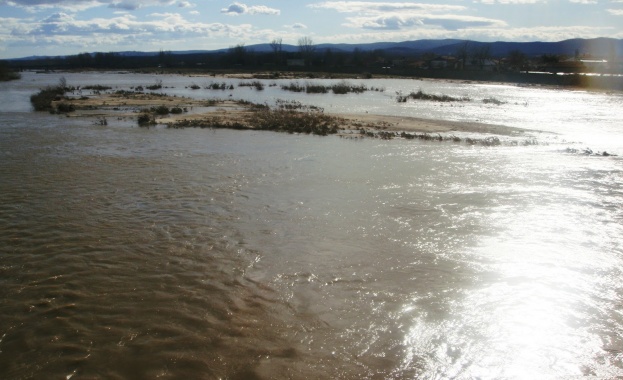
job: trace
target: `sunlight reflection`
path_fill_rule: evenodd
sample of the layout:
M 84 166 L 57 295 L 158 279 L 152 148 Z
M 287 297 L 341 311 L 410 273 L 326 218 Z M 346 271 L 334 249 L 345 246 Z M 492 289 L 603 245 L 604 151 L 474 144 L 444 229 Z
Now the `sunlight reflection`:
M 491 224 L 504 227 L 497 235 L 483 239 L 473 254 L 489 265 L 479 285 L 465 293 L 463 299 L 450 300 L 438 293 L 439 302 L 449 304 L 449 312 L 440 319 L 426 315 L 416 315 L 404 342 L 407 350 L 402 367 L 423 366 L 431 378 L 555 378 L 593 374 L 595 359 L 603 352 L 601 341 L 591 328 L 590 319 L 596 308 L 594 299 L 599 290 L 593 273 L 611 264 L 603 261 L 595 250 L 586 250 L 588 240 L 594 248 L 602 243 L 586 222 L 580 223 L 574 215 L 588 215 L 560 206 L 536 205 L 527 209 L 511 212 L 502 205 L 504 212 L 489 214 Z M 402 313 L 414 315 L 419 299 L 405 307 Z M 423 358 L 426 363 L 415 363 Z

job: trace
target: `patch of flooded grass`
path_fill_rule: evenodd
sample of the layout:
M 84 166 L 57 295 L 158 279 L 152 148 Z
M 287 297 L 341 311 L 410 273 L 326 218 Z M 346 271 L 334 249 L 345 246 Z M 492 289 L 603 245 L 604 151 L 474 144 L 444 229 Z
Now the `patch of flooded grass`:
M 285 91 L 296 92 L 304 92 L 308 94 L 325 94 L 331 92 L 339 95 L 353 93 L 359 94 L 368 91 L 376 91 L 381 92 L 385 90 L 381 88 L 369 88 L 364 85 L 354 85 L 346 81 L 342 81 L 332 85 L 325 85 L 308 82 L 303 85 L 297 82 L 291 82 L 287 85 L 282 85 L 281 89 Z
M 397 101 L 400 103 L 406 103 L 409 99 L 418 100 L 432 101 L 441 102 L 469 102 L 471 99 L 468 97 L 453 97 L 445 94 L 439 95 L 424 93 L 421 89 L 416 92 L 412 92 L 407 95 L 403 95 L 400 93 L 397 94 Z

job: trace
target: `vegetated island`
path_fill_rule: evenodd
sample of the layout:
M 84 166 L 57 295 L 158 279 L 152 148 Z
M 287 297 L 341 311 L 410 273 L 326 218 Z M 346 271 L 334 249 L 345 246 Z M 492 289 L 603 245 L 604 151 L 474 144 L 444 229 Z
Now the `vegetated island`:
M 61 114 L 71 117 L 93 118 L 95 124 L 107 125 L 109 119 L 131 121 L 140 127 L 165 126 L 169 128 L 222 128 L 244 130 L 264 130 L 280 132 L 325 135 L 335 134 L 340 136 L 353 138 L 368 137 L 386 139 L 398 138 L 462 142 L 469 144 L 501 145 L 500 136 L 526 137 L 522 144 L 536 144 L 535 140 L 527 136 L 522 129 L 490 124 L 423 119 L 419 118 L 364 114 L 327 114 L 323 109 L 293 101 L 278 100 L 275 106 L 232 100 L 202 100 L 144 91 L 140 89 L 114 91 L 105 86 L 68 87 L 63 79 L 58 86 L 45 88 L 30 98 L 35 110 Z M 436 100 L 419 92 L 411 95 L 412 97 Z M 83 90 L 90 90 L 90 96 L 82 95 Z M 470 134 L 478 136 L 465 137 Z
M 13 80 L 17 80 L 21 78 L 21 74 L 12 69 L 6 62 L 2 61 L 0 61 L 0 82 L 10 81 Z

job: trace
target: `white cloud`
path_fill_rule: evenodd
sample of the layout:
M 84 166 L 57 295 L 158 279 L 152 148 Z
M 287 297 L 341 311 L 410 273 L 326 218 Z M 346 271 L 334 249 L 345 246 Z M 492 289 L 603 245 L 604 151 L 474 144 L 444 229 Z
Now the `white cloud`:
M 409 13 L 392 13 L 377 16 L 357 17 L 349 17 L 345 26 L 364 29 L 375 29 L 397 30 L 414 27 L 439 27 L 448 30 L 456 30 L 471 27 L 504 27 L 507 25 L 503 21 L 471 16 L 455 15 L 440 15 Z
M 74 12 L 101 6 L 107 6 L 114 9 L 131 10 L 135 10 L 140 8 L 156 6 L 168 6 L 176 4 L 176 0 L 0 0 L 0 5 L 6 5 L 16 7 L 24 8 L 28 10 L 40 10 L 56 8 Z M 185 3 L 184 0 L 179 3 Z
M 607 11 L 611 14 L 617 16 L 623 16 L 623 9 L 608 9 Z
M 550 27 L 508 28 L 495 28 L 465 29 L 450 31 L 439 28 L 435 29 L 386 30 L 363 33 L 339 34 L 316 39 L 320 43 L 352 43 L 398 41 L 403 41 L 423 39 L 444 39 L 448 38 L 459 39 L 468 39 L 482 41 L 521 41 L 525 42 L 536 41 L 560 41 L 572 38 L 594 38 L 608 35 L 614 38 L 623 38 L 623 32 L 615 32 L 612 28 L 585 26 L 579 25 L 577 26 Z
M 342 13 L 363 13 L 365 14 L 383 12 L 402 11 L 426 11 L 430 12 L 443 11 L 459 11 L 467 9 L 463 6 L 438 4 L 424 4 L 408 2 L 399 3 L 379 2 L 344 1 L 338 1 L 332 2 L 328 1 L 309 5 L 307 7 L 321 9 L 332 9 Z
M 267 7 L 262 5 L 258 6 L 249 6 L 245 4 L 236 2 L 223 9 L 222 8 L 221 12 L 229 15 L 256 14 L 269 15 L 280 15 L 280 10 Z
M 547 0 L 479 0 L 480 3 L 485 4 L 532 4 L 543 3 L 547 3 Z
M 596 0 L 570 0 L 571 3 L 584 4 L 596 4 L 599 2 Z
M 459 14 L 468 8 L 456 5 L 410 3 L 367 2 L 357 1 L 336 1 L 312 4 L 308 7 L 319 9 L 330 9 L 342 13 L 353 13 L 357 16 L 347 17 L 344 26 L 361 29 L 380 30 L 400 30 L 430 28 L 440 28 L 444 30 L 456 30 L 471 27 L 506 27 L 506 23 L 499 20 Z
M 172 12 L 153 13 L 143 18 L 131 13 L 116 14 L 110 18 L 101 17 L 87 18 L 68 12 L 56 12 L 45 17 L 25 19 L 8 18 L 0 16 L 0 54 L 7 57 L 16 57 L 36 54 L 43 55 L 76 54 L 80 52 L 138 50 L 144 51 L 198 49 L 216 49 L 241 43 L 248 44 L 263 43 L 278 38 L 295 43 L 300 36 L 301 29 L 289 29 L 276 30 L 259 28 L 248 23 L 235 25 L 226 23 L 193 21 L 197 17 L 185 18 L 183 14 Z
M 227 8 L 222 9 L 220 13 L 237 14 L 244 14 L 247 10 L 247 6 L 243 4 L 235 3 L 233 4 L 232 4 Z
M 62 46 L 66 49 L 90 48 L 94 50 L 101 49 L 105 46 L 111 46 L 118 50 L 126 46 L 134 48 L 138 46 L 142 48 L 152 45 L 162 46 L 163 40 L 175 47 L 176 40 L 179 45 L 192 39 L 198 41 L 209 39 L 256 41 L 261 42 L 275 35 L 273 31 L 260 30 L 248 24 L 239 25 L 193 22 L 176 13 L 154 13 L 146 20 L 140 20 L 130 14 L 118 15 L 112 18 L 94 18 L 87 20 L 80 20 L 68 14 L 60 12 L 40 20 L 20 20 L 0 17 L 0 41 L 5 45 L 22 47 L 27 46 L 45 48 Z

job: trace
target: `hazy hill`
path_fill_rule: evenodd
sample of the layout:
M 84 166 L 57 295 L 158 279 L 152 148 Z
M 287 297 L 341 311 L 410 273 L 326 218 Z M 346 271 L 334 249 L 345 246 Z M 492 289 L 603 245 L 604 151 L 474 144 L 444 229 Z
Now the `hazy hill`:
M 572 39 L 556 42 L 505 42 L 501 41 L 490 43 L 452 39 L 434 40 L 422 40 L 398 42 L 387 42 L 364 44 L 321 44 L 315 45 L 317 51 L 323 51 L 329 49 L 335 52 L 352 52 L 357 49 L 361 51 L 371 51 L 376 50 L 385 51 L 389 53 L 410 56 L 429 52 L 441 55 L 451 55 L 455 53 L 466 45 L 468 49 L 474 49 L 484 45 L 490 45 L 490 54 L 495 57 L 503 57 L 508 55 L 510 51 L 518 50 L 529 56 L 538 56 L 546 54 L 574 56 L 577 50 L 578 54 L 589 54 L 599 56 L 614 56 L 623 57 L 623 39 L 603 38 L 595 39 Z M 247 45 L 248 50 L 258 52 L 272 52 L 271 44 Z M 282 49 L 287 52 L 298 52 L 298 46 L 283 44 Z
M 415 56 L 424 53 L 432 53 L 440 55 L 453 55 L 466 46 L 468 51 L 477 49 L 482 46 L 489 45 L 489 54 L 494 57 L 505 57 L 512 51 L 520 51 L 530 57 L 540 56 L 545 54 L 554 55 L 563 55 L 572 56 L 577 53 L 605 57 L 623 57 L 623 39 L 603 38 L 594 39 L 572 39 L 556 42 L 496 42 L 488 43 L 473 41 L 452 39 L 432 40 L 428 39 L 424 40 L 397 42 L 382 42 L 362 44 L 315 44 L 316 51 L 321 53 L 327 50 L 349 53 L 356 50 L 363 51 L 383 51 L 394 56 Z M 231 49 L 175 51 L 170 53 L 177 55 L 184 55 L 208 53 L 225 53 Z M 274 51 L 269 43 L 244 46 L 247 51 L 260 53 Z M 115 53 L 126 57 L 155 56 L 161 52 L 126 51 Z M 300 48 L 295 45 L 282 44 L 283 52 L 297 52 Z M 47 58 L 39 56 L 33 56 L 14 60 L 33 60 Z

